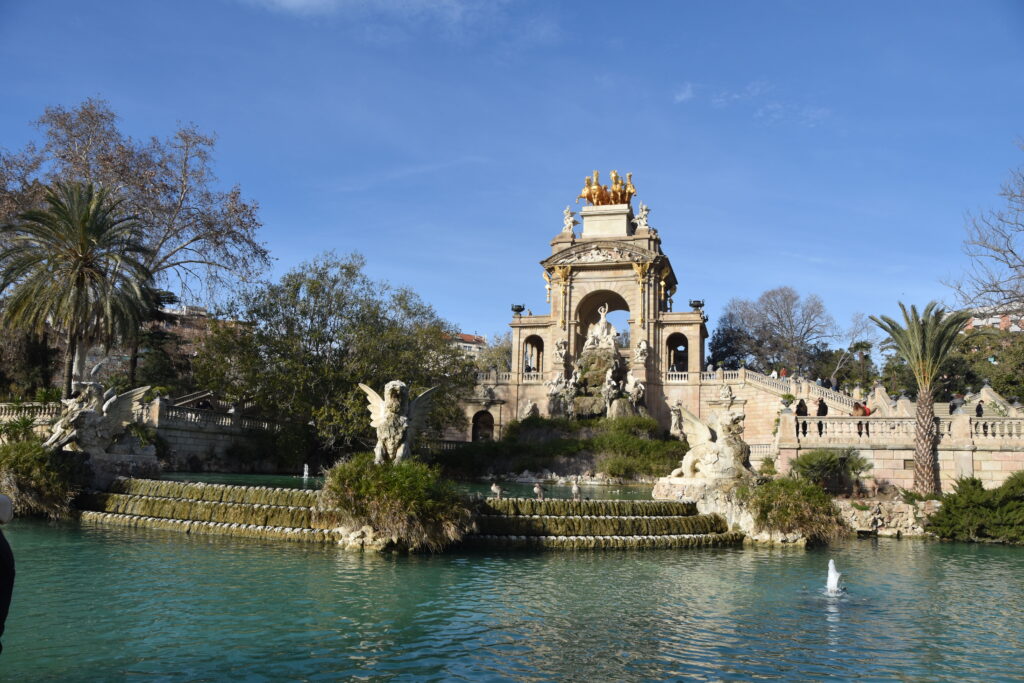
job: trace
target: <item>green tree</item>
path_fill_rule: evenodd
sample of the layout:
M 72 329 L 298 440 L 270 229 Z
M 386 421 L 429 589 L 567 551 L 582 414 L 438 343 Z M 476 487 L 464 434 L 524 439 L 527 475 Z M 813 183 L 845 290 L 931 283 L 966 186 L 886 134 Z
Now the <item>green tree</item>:
M 360 450 L 374 443 L 365 396 L 356 386 L 360 381 L 380 391 L 386 382 L 400 378 L 415 392 L 436 385 L 442 387 L 434 402 L 429 427 L 435 436 L 446 426 L 463 420 L 456 399 L 475 384 L 475 364 L 450 339 L 458 332 L 413 292 L 371 280 L 363 273 L 364 261 L 359 254 L 341 258 L 329 252 L 288 272 L 278 283 L 267 284 L 243 295 L 236 316 L 245 322 L 219 322 L 193 361 L 197 382 L 235 401 L 254 401 L 266 414 L 302 424 L 313 423 L 325 446 Z
M 708 360 L 712 367 L 721 366 L 728 370 L 736 370 L 742 367 L 750 365 L 757 370 L 765 370 L 760 365 L 752 363 L 751 349 L 756 345 L 755 341 L 742 325 L 738 316 L 734 313 L 727 313 L 721 316 L 711 337 L 708 349 L 709 353 Z
M 971 314 L 964 312 L 948 312 L 935 302 L 930 302 L 920 314 L 914 305 L 908 310 L 904 304 L 900 303 L 904 321 L 902 325 L 888 316 L 871 316 L 871 320 L 890 338 L 914 375 L 917 389 L 914 490 L 923 495 L 939 492 L 938 471 L 935 448 L 936 432 L 934 414 L 934 389 L 943 365 L 955 347 L 959 336 Z
M 770 372 L 774 368 L 785 367 L 792 371 L 807 371 L 814 350 L 836 336 L 836 323 L 817 294 L 803 297 L 791 287 L 780 287 L 763 292 L 756 300 L 731 299 L 726 306 L 718 327 L 731 331 L 719 340 L 712 339 L 712 355 L 714 361 L 732 365 L 745 359 L 751 360 L 748 366 L 763 372 Z
M 45 195 L 46 208 L 22 212 L 18 222 L 0 227 L 6 246 L 0 254 L 0 292 L 8 293 L 2 314 L 5 323 L 15 328 L 42 332 L 48 324 L 61 333 L 66 343 L 62 389 L 66 398 L 71 394 L 75 353 L 86 343 L 102 343 L 108 346 L 137 329 L 150 306 L 153 295 L 151 274 L 144 264 L 151 252 L 140 242 L 136 219 L 122 213 L 123 202 L 112 198 L 105 190 L 77 183 L 56 183 Z
M 512 362 L 512 339 L 511 330 L 501 334 L 495 334 L 490 342 L 479 354 L 476 359 L 477 368 L 482 372 L 496 372 L 501 373 L 510 371 Z
M 8 221 L 26 209 L 42 207 L 45 187 L 56 182 L 79 182 L 100 185 L 125 202 L 125 211 L 136 216 L 141 227 L 138 238 L 150 249 L 142 261 L 156 282 L 190 304 L 200 301 L 221 303 L 240 287 L 257 279 L 271 262 L 266 247 L 257 239 L 260 226 L 257 203 L 244 197 L 238 185 L 224 189 L 214 170 L 215 137 L 190 124 L 180 125 L 166 138 L 133 139 L 120 130 L 118 117 L 105 100 L 89 98 L 74 107 L 49 106 L 34 124 L 42 135 L 38 145 L 32 141 L 19 151 L 0 150 L 0 223 Z M 140 349 L 138 335 L 122 340 L 129 357 L 129 377 L 133 376 Z
M 969 333 L 960 340 L 956 355 L 962 358 L 965 366 L 965 385 L 977 390 L 984 380 L 988 380 L 994 390 L 1007 398 L 1024 398 L 1024 334 L 991 329 L 983 329 Z

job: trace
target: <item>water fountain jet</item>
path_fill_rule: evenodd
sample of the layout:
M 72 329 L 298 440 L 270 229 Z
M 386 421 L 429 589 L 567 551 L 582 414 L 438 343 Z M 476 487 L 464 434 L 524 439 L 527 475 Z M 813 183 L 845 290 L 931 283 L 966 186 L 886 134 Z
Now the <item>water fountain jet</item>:
M 834 560 L 830 559 L 828 565 L 828 569 L 826 589 L 826 595 L 833 596 L 839 596 L 842 592 L 839 583 L 842 574 L 837 571 Z

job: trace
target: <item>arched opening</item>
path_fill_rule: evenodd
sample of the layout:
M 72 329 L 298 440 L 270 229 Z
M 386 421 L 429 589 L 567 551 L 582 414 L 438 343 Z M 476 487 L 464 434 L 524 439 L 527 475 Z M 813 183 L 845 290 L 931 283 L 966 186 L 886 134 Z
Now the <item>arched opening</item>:
M 523 373 L 538 373 L 543 372 L 543 364 L 544 344 L 542 339 L 536 335 L 531 335 L 526 338 L 523 343 Z
M 609 308 L 605 318 L 615 327 L 617 335 L 617 342 L 628 347 L 630 330 L 628 323 L 630 316 L 630 309 L 625 299 L 618 293 L 608 290 L 599 290 L 584 296 L 576 308 L 577 336 L 577 349 L 582 348 L 592 326 L 599 322 L 600 316 L 599 309 L 605 305 Z
M 494 437 L 494 419 L 489 411 L 484 410 L 476 413 L 472 419 L 472 442 L 487 441 L 491 441 Z
M 670 335 L 667 340 L 666 361 L 668 364 L 668 372 L 688 372 L 688 340 L 684 334 L 677 332 Z

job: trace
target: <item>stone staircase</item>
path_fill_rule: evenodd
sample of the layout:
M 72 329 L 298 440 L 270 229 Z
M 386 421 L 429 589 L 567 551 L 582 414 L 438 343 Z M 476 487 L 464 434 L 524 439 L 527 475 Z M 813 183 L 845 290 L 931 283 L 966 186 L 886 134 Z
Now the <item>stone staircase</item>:
M 336 522 L 315 509 L 317 491 L 281 488 L 238 486 L 171 481 L 122 478 L 114 481 L 108 492 L 82 495 L 77 502 L 83 522 L 181 531 L 186 533 L 311 542 L 342 542 L 342 535 L 335 531 Z
M 585 501 L 520 499 L 488 499 L 480 503 L 477 533 L 466 537 L 465 544 L 472 546 L 486 546 L 567 549 L 641 549 L 703 547 L 740 545 L 743 540 L 743 533 L 729 531 L 723 518 L 716 515 L 698 515 L 694 503 L 664 501 L 589 500 Z

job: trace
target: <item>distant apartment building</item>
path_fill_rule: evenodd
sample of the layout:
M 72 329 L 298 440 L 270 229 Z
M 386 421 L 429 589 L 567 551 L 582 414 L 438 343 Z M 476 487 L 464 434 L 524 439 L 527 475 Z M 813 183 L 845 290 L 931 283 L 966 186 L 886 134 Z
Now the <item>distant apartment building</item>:
M 451 343 L 462 350 L 474 359 L 480 356 L 483 350 L 488 345 L 486 340 L 483 336 L 460 333 L 451 339 Z
M 1021 332 L 1024 328 L 1021 318 L 1004 314 L 996 314 L 991 311 L 977 310 L 974 317 L 969 320 L 965 326 L 965 331 L 984 328 L 996 329 L 1004 331 L 1015 332 Z

